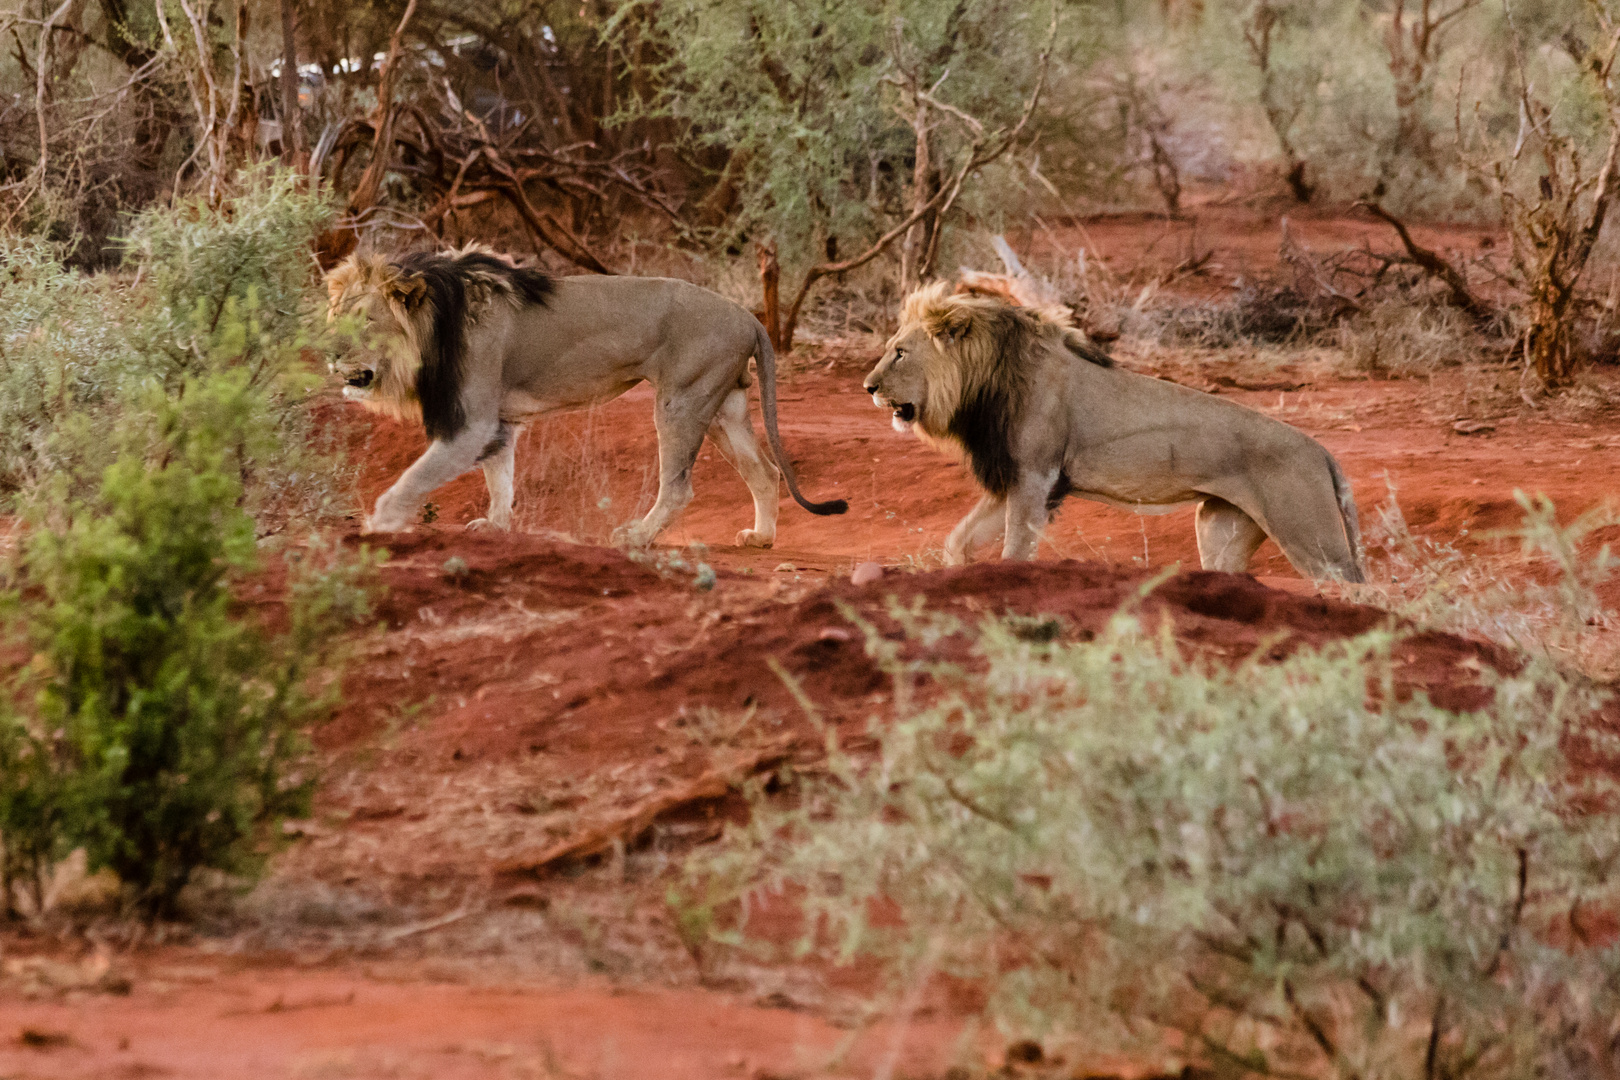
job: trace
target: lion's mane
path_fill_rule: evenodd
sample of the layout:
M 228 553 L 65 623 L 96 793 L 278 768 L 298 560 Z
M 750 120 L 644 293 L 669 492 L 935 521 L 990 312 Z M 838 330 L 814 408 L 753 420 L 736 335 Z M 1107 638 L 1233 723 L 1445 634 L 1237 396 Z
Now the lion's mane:
M 918 434 L 941 449 L 959 448 L 984 490 L 1004 497 L 1019 479 L 1012 443 L 1030 395 L 1040 389 L 1034 385 L 1043 350 L 1060 347 L 1087 362 L 1110 367 L 1113 361 L 1079 332 L 1061 308 L 1020 308 L 995 295 L 951 294 L 949 283 L 939 282 L 918 289 L 905 300 L 901 313 L 901 331 L 920 325 L 935 343 L 936 351 L 926 372 L 926 394 L 917 424 Z M 1067 494 L 1065 481 L 1063 493 L 1054 492 L 1055 502 Z
M 353 255 L 326 276 L 331 308 L 334 313 L 373 293 L 381 296 L 406 342 L 405 356 L 389 364 L 366 403 L 368 407 L 402 419 L 420 418 L 429 440 L 451 438 L 463 429 L 466 419 L 461 398 L 468 328 L 498 299 L 517 307 L 543 305 L 554 287 L 550 276 L 478 246 L 469 246 L 456 251 L 410 253 L 393 261 L 377 255 Z

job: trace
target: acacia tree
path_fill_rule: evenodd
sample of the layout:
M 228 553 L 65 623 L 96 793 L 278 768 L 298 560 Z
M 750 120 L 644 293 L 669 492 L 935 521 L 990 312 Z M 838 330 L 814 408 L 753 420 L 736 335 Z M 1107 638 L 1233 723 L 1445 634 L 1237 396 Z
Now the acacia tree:
M 639 35 L 660 57 L 651 101 L 628 115 L 671 119 L 679 133 L 671 147 L 688 162 L 707 164 L 714 172 L 717 216 L 711 239 L 731 246 L 748 237 L 774 243 L 784 265 L 805 275 L 781 335 L 786 345 L 806 292 L 820 277 L 850 269 L 898 246 L 903 287 L 929 278 L 938 262 L 943 234 L 976 172 L 1036 133 L 1033 120 L 1050 63 L 1071 63 L 1083 46 L 1047 0 L 989 0 L 983 3 L 891 0 L 867 4 L 828 0 L 786 5 L 754 0 L 672 0 L 653 9 L 625 2 L 616 30 L 636 15 Z M 839 251 L 861 253 L 840 260 Z
M 1433 0 L 1395 0 L 1384 33 L 1389 69 L 1393 79 L 1396 122 L 1394 141 L 1386 157 L 1386 172 L 1397 154 L 1409 156 L 1431 170 L 1439 169 L 1431 123 L 1436 71 L 1447 33 L 1457 24 L 1459 18 L 1480 5 L 1483 0 L 1451 0 L 1447 3 L 1437 3 Z

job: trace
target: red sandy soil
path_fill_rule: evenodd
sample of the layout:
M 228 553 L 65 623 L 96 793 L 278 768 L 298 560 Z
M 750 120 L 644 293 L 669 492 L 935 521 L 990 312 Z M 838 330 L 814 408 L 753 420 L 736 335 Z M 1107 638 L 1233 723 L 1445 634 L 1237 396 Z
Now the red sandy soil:
M 1190 510 L 1148 518 L 1071 499 L 1048 532 L 1041 563 L 934 570 L 942 537 L 974 500 L 964 469 L 892 430 L 859 385 L 879 343 L 855 340 L 804 350 L 784 377 L 781 428 L 807 495 L 851 501 L 846 517 L 815 519 L 784 500 L 778 545 L 770 552 L 729 546 L 752 517 L 742 480 L 707 449 L 695 470 L 696 501 L 641 563 L 595 543 L 650 502 L 655 444 L 645 389 L 591 412 L 538 423 L 519 443 L 518 527 L 512 536 L 464 533 L 459 524 L 482 514 L 482 477 L 468 476 L 435 493 L 437 522 L 388 539 L 380 629 L 358 641 L 341 710 L 314 733 L 325 770 L 314 817 L 288 827 L 291 842 L 240 917 L 208 917 L 172 944 L 115 950 L 37 931 L 0 937 L 0 1077 L 633 1077 L 940 1076 L 961 1057 L 995 1063 L 999 1044 L 988 1034 L 958 1042 L 973 997 L 932 991 L 907 1023 L 853 1027 L 863 977 L 685 951 L 662 901 L 681 856 L 747 809 L 726 782 L 782 760 L 813 761 L 820 738 L 766 658 L 794 676 L 842 738 L 859 741 L 890 691 L 844 608 L 895 635 L 888 597 L 973 620 L 998 612 L 1057 616 L 1070 637 L 1094 631 L 1160 567 L 1197 568 Z M 1614 496 L 1620 474 L 1620 413 L 1600 403 L 1528 409 L 1479 370 L 1397 382 L 1341 377 L 1321 364 L 1147 356 L 1127 361 L 1279 415 L 1327 444 L 1352 478 L 1366 523 L 1392 484 L 1414 533 L 1452 543 L 1488 570 L 1522 580 L 1540 571 L 1490 532 L 1518 523 L 1514 489 L 1546 491 L 1567 518 Z M 1142 605 L 1148 619 L 1169 618 L 1186 646 L 1222 658 L 1331 641 L 1383 623 L 1382 612 L 1315 593 L 1268 543 L 1248 576 L 1188 572 L 1168 579 Z M 1427 632 L 1401 648 L 1399 681 L 1456 708 L 1480 703 L 1474 672 L 1515 663 L 1498 647 Z M 387 421 L 341 413 L 364 468 L 357 495 L 369 502 L 421 451 L 421 434 Z M 641 811 L 648 827 L 628 849 L 606 845 L 590 859 L 549 861 L 560 846 Z M 1216 240 L 1227 264 L 1276 252 L 1247 212 L 1230 211 Z M 1088 224 L 1098 248 L 1148 246 L 1158 224 Z M 1360 222 L 1295 223 L 1313 247 L 1345 244 Z M 849 570 L 870 559 L 887 567 L 882 579 L 856 587 Z M 1600 372 L 1587 398 L 1614 400 L 1620 373 Z M 935 653 L 972 663 L 968 638 L 944 639 Z M 712 591 L 693 586 L 698 561 L 719 571 Z M 1490 432 L 1458 435 L 1459 417 L 1491 420 Z M 268 577 L 253 600 L 275 605 L 280 588 Z M 1086 1061 L 1087 1070 L 1141 1072 L 1144 1067 Z

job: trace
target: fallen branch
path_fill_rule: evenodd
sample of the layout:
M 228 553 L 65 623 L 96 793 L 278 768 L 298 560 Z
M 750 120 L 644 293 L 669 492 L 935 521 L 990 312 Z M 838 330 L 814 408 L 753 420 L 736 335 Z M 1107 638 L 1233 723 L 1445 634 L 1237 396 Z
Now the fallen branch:
M 575 836 L 532 855 L 519 856 L 505 860 L 494 867 L 497 875 L 540 875 L 553 866 L 604 854 L 616 846 L 632 844 L 649 830 L 659 818 L 672 811 L 691 804 L 724 797 L 741 779 L 786 760 L 796 740 L 788 738 L 746 751 L 711 769 L 682 787 L 649 796 L 622 813 Z
M 1376 203 L 1361 199 L 1354 205 L 1363 208 L 1395 229 L 1412 261 L 1420 268 L 1440 279 L 1447 286 L 1453 304 L 1480 322 L 1487 322 L 1496 317 L 1496 311 L 1488 304 L 1475 297 L 1462 274 L 1449 262 L 1435 252 L 1416 243 L 1405 224 Z

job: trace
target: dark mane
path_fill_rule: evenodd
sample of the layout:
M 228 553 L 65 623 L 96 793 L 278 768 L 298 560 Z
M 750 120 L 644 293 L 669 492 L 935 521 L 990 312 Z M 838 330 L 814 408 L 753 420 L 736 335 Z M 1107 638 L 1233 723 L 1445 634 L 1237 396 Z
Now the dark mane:
M 963 387 L 963 398 L 948 425 L 947 434 L 962 444 L 975 477 L 987 492 L 1004 498 L 1019 480 L 1019 468 L 1012 449 L 1012 438 L 1024 410 L 1029 380 L 1025 359 L 1030 339 L 1038 333 L 1034 320 L 1021 310 L 1005 306 L 991 318 L 980 321 L 971 333 L 987 335 L 991 340 L 972 344 L 973 349 L 984 349 L 990 366 L 980 371 L 969 367 Z
M 466 420 L 460 398 L 466 347 L 466 330 L 477 295 L 493 291 L 511 296 L 520 306 L 543 305 L 554 287 L 551 277 L 540 271 L 519 267 L 498 256 L 484 251 L 421 253 L 404 254 L 395 264 L 407 279 L 420 278 L 426 286 L 425 302 L 431 311 L 431 325 L 421 341 L 421 366 L 415 383 L 425 431 L 430 440 L 448 440 L 465 428 Z
M 1068 331 L 1063 336 L 1063 343 L 1070 352 L 1079 358 L 1101 367 L 1109 368 L 1114 366 L 1114 359 L 1094 342 L 1077 331 Z

